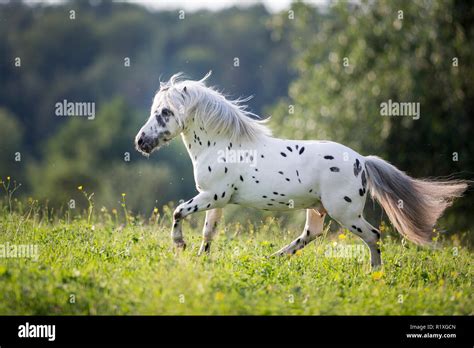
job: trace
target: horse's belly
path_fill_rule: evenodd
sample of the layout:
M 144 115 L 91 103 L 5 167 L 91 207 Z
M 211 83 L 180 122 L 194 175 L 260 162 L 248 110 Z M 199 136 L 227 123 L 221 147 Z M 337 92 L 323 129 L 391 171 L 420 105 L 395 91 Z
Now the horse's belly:
M 283 194 L 276 191 L 271 192 L 266 194 L 262 194 L 258 196 L 253 192 L 247 194 L 243 193 L 240 193 L 233 195 L 229 203 L 241 205 L 247 207 L 266 210 L 273 210 L 286 211 L 296 209 L 303 209 L 317 207 L 320 202 L 318 194 L 291 195 Z

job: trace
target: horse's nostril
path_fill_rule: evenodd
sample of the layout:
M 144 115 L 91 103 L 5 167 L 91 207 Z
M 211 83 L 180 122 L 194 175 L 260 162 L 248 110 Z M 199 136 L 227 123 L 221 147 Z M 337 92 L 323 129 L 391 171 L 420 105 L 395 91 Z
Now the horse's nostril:
M 140 147 L 143 143 L 143 137 L 140 137 L 137 143 Z

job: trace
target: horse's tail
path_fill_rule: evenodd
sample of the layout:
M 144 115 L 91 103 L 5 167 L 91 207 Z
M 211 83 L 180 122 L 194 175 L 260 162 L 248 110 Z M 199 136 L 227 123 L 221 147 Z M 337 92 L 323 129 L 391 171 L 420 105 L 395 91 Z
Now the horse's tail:
M 454 199 L 461 196 L 468 186 L 468 182 L 463 180 L 450 180 L 440 181 L 424 179 L 416 179 L 412 178 L 389 163 L 376 156 L 367 156 L 365 163 L 368 176 L 368 186 L 371 194 L 381 205 L 387 214 L 391 222 L 400 233 L 409 240 L 417 244 L 428 244 L 432 239 L 432 233 L 434 225 L 445 209 L 451 205 Z

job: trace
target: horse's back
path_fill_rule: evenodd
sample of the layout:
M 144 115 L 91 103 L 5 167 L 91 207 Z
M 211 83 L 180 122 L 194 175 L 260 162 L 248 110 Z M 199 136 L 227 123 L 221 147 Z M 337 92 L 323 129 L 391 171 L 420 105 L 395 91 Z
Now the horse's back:
M 250 168 L 242 174 L 241 181 L 238 189 L 233 195 L 230 203 L 234 203 L 262 209 L 275 210 L 301 209 L 315 206 L 319 203 L 325 186 L 339 186 L 356 185 L 353 179 L 352 168 L 355 158 L 359 158 L 359 164 L 364 158 L 351 149 L 341 144 L 328 141 L 306 140 L 289 140 L 269 138 L 267 142 L 259 144 L 258 151 L 258 160 L 254 168 Z

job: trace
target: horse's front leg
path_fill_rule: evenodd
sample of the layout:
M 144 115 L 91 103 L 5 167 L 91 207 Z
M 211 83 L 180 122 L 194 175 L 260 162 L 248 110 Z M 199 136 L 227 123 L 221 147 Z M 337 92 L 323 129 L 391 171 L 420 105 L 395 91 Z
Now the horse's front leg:
M 210 246 L 213 238 L 217 230 L 217 225 L 222 215 L 222 208 L 218 208 L 214 209 L 206 211 L 206 216 L 205 223 L 203 229 L 203 239 L 198 255 L 200 255 L 205 252 L 208 253 L 210 252 Z
M 184 218 L 189 215 L 196 212 L 209 210 L 214 208 L 219 205 L 221 206 L 226 204 L 222 202 L 222 197 L 217 198 L 217 195 L 207 192 L 201 192 L 196 196 L 188 201 L 179 205 L 175 210 L 173 214 L 173 225 L 171 233 L 171 236 L 176 247 L 184 249 L 186 248 L 186 244 L 183 237 L 181 223 Z

